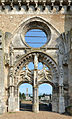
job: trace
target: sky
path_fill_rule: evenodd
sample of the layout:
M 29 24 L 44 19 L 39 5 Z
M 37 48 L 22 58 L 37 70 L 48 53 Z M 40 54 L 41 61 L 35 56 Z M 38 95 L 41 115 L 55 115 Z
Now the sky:
M 39 90 L 39 95 L 41 95 L 45 93 L 46 94 L 52 94 L 52 86 L 49 84 L 43 83 L 45 84 L 41 84 L 39 87 L 39 88 L 38 92 Z M 32 96 L 32 86 L 30 84 L 26 83 L 25 83 L 21 85 L 20 84 L 19 90 L 21 93 L 25 93 L 26 95 L 26 90 L 28 87 L 28 94 L 31 94 Z
M 31 61 L 28 66 L 29 69 L 32 70 L 34 69 L 34 65 Z M 38 68 L 40 71 L 43 67 L 43 65 L 40 61 L 38 64 Z
M 28 45 L 35 48 L 40 47 L 46 43 L 47 42 L 47 38 L 45 32 L 44 32 L 41 30 L 37 29 L 33 29 L 33 30 L 28 31 L 25 36 L 25 40 Z
M 47 41 L 46 34 L 41 30 L 37 29 L 33 29 L 33 30 L 28 31 L 25 36 L 25 40 L 28 45 L 35 48 L 43 46 Z M 39 87 L 39 96 L 41 94 L 45 94 L 43 93 L 48 94 L 52 94 L 52 86 L 48 84 L 41 84 Z M 28 88 L 28 93 L 31 94 L 32 94 L 32 86 L 29 84 L 25 83 L 21 85 L 20 85 L 19 89 L 21 93 L 25 93 L 26 95 L 26 88 Z M 31 61 L 28 66 L 29 69 L 32 70 L 34 69 L 34 65 Z M 43 67 L 43 65 L 40 61 L 38 64 L 38 68 L 40 71 Z M 26 69 L 24 68 L 23 68 L 24 70 Z

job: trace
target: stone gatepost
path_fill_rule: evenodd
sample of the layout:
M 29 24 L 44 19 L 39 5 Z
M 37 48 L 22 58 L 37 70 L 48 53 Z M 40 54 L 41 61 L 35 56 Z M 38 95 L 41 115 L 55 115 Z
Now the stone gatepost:
M 33 88 L 33 112 L 34 112 L 38 113 L 39 111 L 39 104 L 38 91 L 37 81 L 38 79 L 38 58 L 37 54 L 35 54 L 34 59 L 34 75 Z

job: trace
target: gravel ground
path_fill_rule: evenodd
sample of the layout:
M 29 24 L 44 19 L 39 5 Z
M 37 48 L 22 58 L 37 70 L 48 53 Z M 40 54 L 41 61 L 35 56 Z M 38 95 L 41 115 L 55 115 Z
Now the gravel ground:
M 12 113 L 8 113 L 1 115 L 0 114 L 0 119 L 72 119 L 72 117 L 70 116 L 61 115 L 56 113 L 51 112 L 41 111 L 38 113 L 37 114 L 32 112 L 25 111 L 21 111 L 19 112 Z
M 6 114 L 0 115 L 0 119 L 72 119 L 72 116 L 61 115 L 63 114 L 53 113 L 53 112 L 48 112 L 47 110 L 45 110 L 44 111 L 43 110 L 38 113 L 34 113 L 30 110 L 30 108 L 28 109 L 28 105 L 26 110 L 26 106 L 24 107 L 25 111 L 23 110 L 23 111 L 19 111 L 19 112 L 13 112 L 13 113 L 5 113 Z M 25 105 L 26 103 L 31 104 L 31 103 L 28 102 L 25 102 Z M 28 111 L 29 110 L 29 111 Z

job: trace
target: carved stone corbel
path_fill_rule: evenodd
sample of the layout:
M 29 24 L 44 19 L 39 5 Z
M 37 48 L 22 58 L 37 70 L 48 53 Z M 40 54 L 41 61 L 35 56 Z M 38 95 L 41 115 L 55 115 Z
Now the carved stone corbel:
M 69 2 L 67 7 L 67 11 L 71 10 L 70 9 L 71 4 L 71 0 L 67 1 Z
M 27 1 L 27 5 L 26 9 L 28 12 L 29 8 L 29 1 Z
M 11 10 L 13 10 L 13 1 L 11 1 L 10 8 L 11 6 Z
M 62 6 L 63 0 L 60 0 L 59 12 L 61 10 L 63 5 Z
M 52 1 L 51 10 L 53 10 L 54 4 Z
M 35 12 L 37 10 L 38 6 L 38 2 L 35 2 Z
M 19 2 L 18 7 L 19 5 L 19 10 L 21 10 L 21 2 Z
M 51 0 L 51 10 L 53 10 L 54 6 L 55 0 Z
M 44 1 L 43 6 L 43 12 L 45 10 L 46 4 Z

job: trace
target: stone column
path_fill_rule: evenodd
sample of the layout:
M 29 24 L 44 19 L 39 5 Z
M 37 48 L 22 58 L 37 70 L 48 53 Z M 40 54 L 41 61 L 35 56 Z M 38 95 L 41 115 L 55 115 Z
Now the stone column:
M 59 108 L 58 103 L 58 92 L 57 94 L 58 88 L 57 87 L 53 87 L 52 98 L 52 111 L 54 112 L 58 112 L 58 106 Z
M 20 107 L 20 103 L 19 96 L 19 88 L 17 87 L 15 87 L 15 111 L 19 111 Z
M 9 90 L 9 94 L 8 107 L 8 111 L 11 112 L 15 111 L 15 104 L 14 91 L 14 87 L 12 86 L 10 86 Z
M 0 114 L 4 113 L 6 110 L 5 97 L 5 82 L 3 81 L 5 81 L 4 77 L 5 79 L 4 74 L 4 40 L 3 35 L 1 30 L 0 32 Z
M 59 70 L 59 113 L 64 113 L 65 111 L 64 97 L 63 85 L 64 79 L 64 73 L 63 69 L 64 71 L 63 67 L 63 63 L 64 55 L 66 50 L 65 49 L 65 43 L 63 39 L 62 38 L 58 39 L 61 41 L 59 45 L 59 58 L 58 56 L 59 60 L 58 58 L 59 62 L 58 60 Z
M 34 75 L 33 88 L 33 112 L 34 112 L 38 113 L 39 111 L 39 105 L 38 92 L 38 87 L 37 83 L 38 77 L 38 58 L 37 54 L 35 54 L 34 59 Z
M 14 90 L 15 90 L 14 86 L 14 82 L 13 69 L 13 46 L 11 44 L 10 51 L 10 66 L 9 79 L 9 94 L 8 107 L 8 111 L 11 112 L 15 111 L 15 101 Z
M 65 106 L 64 97 L 63 90 L 63 86 L 59 86 L 59 113 L 64 113 L 65 111 Z
M 69 35 L 70 38 L 67 40 L 70 41 L 69 45 L 70 43 L 69 47 L 70 45 L 69 51 L 70 49 L 69 53 L 69 57 L 68 66 L 68 81 L 69 87 L 68 91 L 69 99 L 68 98 L 69 103 L 68 106 L 72 105 L 72 28 Z
M 59 113 L 64 113 L 65 112 L 65 108 L 64 97 L 64 92 L 63 89 L 64 91 L 63 86 L 63 78 L 64 80 L 63 75 L 63 69 L 61 65 L 59 73 Z

